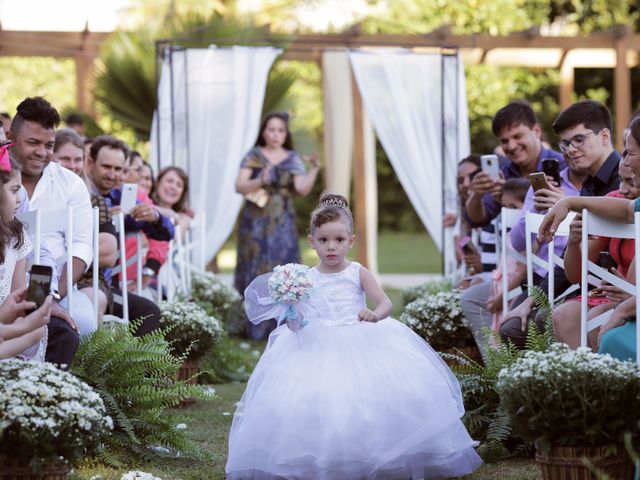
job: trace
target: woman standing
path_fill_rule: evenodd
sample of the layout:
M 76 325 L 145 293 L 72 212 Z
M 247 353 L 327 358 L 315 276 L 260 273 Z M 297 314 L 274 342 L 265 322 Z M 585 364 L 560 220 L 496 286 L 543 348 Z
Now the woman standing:
M 236 183 L 236 191 L 246 197 L 240 216 L 237 245 L 237 261 L 234 280 L 234 285 L 241 294 L 252 280 L 259 275 L 270 271 L 277 265 L 300 261 L 300 255 L 293 202 L 294 194 L 305 196 L 310 193 L 316 180 L 320 165 L 318 156 L 314 153 L 309 159 L 312 168 L 306 174 L 302 159 L 293 149 L 292 137 L 288 127 L 288 113 L 273 112 L 264 117 L 255 145 L 242 160 Z M 266 328 L 261 326 L 250 326 L 249 335 L 254 338 L 262 338 L 266 336 L 273 325 Z

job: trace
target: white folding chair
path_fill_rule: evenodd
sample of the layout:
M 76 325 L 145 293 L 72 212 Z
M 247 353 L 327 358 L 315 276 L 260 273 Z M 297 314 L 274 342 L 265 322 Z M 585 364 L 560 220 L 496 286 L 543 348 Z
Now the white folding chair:
M 555 254 L 554 247 L 554 238 L 548 245 L 548 257 L 546 260 L 533 253 L 532 246 L 532 235 L 537 234 L 544 215 L 538 214 L 529 211 L 525 215 L 525 232 L 526 248 L 527 270 L 527 283 L 529 296 L 531 295 L 533 284 L 534 266 L 541 267 L 547 272 L 548 278 L 548 297 L 551 310 L 556 302 L 579 288 L 577 284 L 571 286 L 556 299 L 554 294 L 555 292 L 555 279 L 554 274 L 556 265 L 564 270 L 564 259 Z M 561 224 L 556 232 L 555 236 L 569 236 L 569 227 L 575 216 L 575 213 L 571 213 Z
M 124 213 L 119 211 L 113 218 L 118 233 L 119 243 L 119 250 L 120 264 L 112 269 L 112 275 L 120 274 L 120 283 L 122 295 L 114 295 L 114 301 L 121 304 L 123 309 L 123 319 L 125 323 L 129 323 L 128 299 L 127 278 L 127 263 L 125 243 Z
M 634 224 L 624 224 L 611 221 L 591 213 L 586 209 L 582 210 L 581 277 L 581 346 L 587 347 L 587 333 L 601 325 L 614 312 L 610 310 L 588 322 L 588 283 L 599 287 L 601 280 L 605 280 L 609 283 L 632 295 L 638 300 L 640 296 L 640 261 L 638 253 L 640 249 L 640 212 L 636 212 L 634 216 Z M 635 285 L 610 273 L 588 259 L 588 245 L 589 235 L 595 235 L 613 238 L 634 239 L 635 243 Z M 640 333 L 637 328 L 640 323 L 640 301 L 636 301 L 636 360 L 640 368 Z
M 527 261 L 525 257 L 511 247 L 508 247 L 507 240 L 507 236 L 508 232 L 513 226 L 517 224 L 522 215 L 522 211 L 518 209 L 510 209 L 502 207 L 501 211 L 500 220 L 500 243 L 500 256 L 502 267 L 502 279 L 503 315 L 508 311 L 508 302 L 522 293 L 521 286 L 509 291 L 508 288 L 508 267 L 507 262 L 509 256 L 522 264 L 526 265 Z
M 65 236 L 66 246 L 67 297 L 69 315 L 73 318 L 73 256 L 72 252 L 73 238 L 73 208 L 69 207 L 65 209 L 48 210 L 44 211 L 38 209 L 20 214 L 17 217 L 23 224 L 29 235 L 34 237 L 34 264 L 40 264 L 41 258 L 41 241 L 42 235 L 57 233 L 61 233 Z

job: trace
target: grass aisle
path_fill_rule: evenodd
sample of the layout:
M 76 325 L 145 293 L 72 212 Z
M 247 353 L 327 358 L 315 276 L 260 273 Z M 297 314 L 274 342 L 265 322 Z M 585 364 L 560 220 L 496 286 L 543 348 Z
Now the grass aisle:
M 152 473 L 164 480 L 221 480 L 225 478 L 224 473 L 227 451 L 227 439 L 235 403 L 239 400 L 245 387 L 245 383 L 229 383 L 215 385 L 218 400 L 199 402 L 187 409 L 177 411 L 181 422 L 185 423 L 199 445 L 213 454 L 213 461 L 167 460 L 145 465 L 139 465 L 137 469 Z M 537 480 L 542 478 L 539 469 L 532 459 L 516 459 L 483 466 L 472 475 L 465 476 L 463 480 Z M 99 474 L 103 480 L 118 480 L 130 469 L 117 469 L 87 464 L 83 464 L 70 478 L 74 480 L 88 480 Z

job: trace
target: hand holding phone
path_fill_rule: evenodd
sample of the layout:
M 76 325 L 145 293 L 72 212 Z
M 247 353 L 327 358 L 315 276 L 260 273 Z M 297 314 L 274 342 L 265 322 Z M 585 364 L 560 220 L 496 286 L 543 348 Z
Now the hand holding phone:
M 528 175 L 534 192 L 543 189 L 551 189 L 547 181 L 545 173 L 541 172 L 535 172 Z
M 138 185 L 136 184 L 129 184 L 125 183 L 122 187 L 122 192 L 120 204 L 121 210 L 123 213 L 128 214 L 136 204 L 137 191 Z
M 467 236 L 460 240 L 459 245 L 459 246 L 465 255 L 478 254 L 477 250 L 469 237 Z
M 617 267 L 616 263 L 611 256 L 609 251 L 604 251 L 598 252 L 598 265 L 609 272 L 612 269 Z

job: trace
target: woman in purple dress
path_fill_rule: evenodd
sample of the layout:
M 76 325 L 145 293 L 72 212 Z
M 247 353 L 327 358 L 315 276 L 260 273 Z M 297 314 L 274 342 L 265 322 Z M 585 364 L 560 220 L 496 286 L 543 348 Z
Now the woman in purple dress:
M 294 150 L 291 134 L 288 127 L 288 113 L 272 112 L 264 118 L 255 145 L 246 155 L 242 161 L 236 183 L 236 190 L 246 197 L 240 216 L 237 244 L 237 261 L 234 279 L 234 285 L 241 294 L 252 280 L 259 275 L 271 271 L 275 266 L 293 262 L 300 263 L 300 254 L 293 202 L 293 195 L 305 196 L 310 193 L 316 180 L 319 169 L 319 157 L 314 153 L 309 159 L 311 166 L 309 172 L 305 172 L 303 160 Z M 249 336 L 256 339 L 265 338 L 275 326 L 275 321 L 268 325 L 249 326 Z

